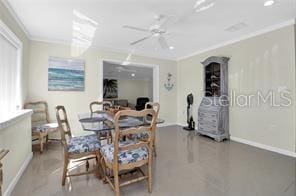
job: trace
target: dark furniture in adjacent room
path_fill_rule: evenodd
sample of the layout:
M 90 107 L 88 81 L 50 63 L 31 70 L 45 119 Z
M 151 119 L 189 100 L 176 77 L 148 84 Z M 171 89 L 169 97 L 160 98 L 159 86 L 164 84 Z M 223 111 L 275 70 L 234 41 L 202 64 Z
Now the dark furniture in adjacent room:
M 148 97 L 139 97 L 138 99 L 137 97 L 137 102 L 135 107 L 137 111 L 145 109 L 145 104 L 150 101 Z

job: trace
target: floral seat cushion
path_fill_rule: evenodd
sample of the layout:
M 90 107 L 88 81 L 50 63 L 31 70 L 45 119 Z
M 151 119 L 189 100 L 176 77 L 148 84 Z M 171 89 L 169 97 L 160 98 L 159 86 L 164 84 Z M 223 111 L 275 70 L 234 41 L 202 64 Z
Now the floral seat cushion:
M 45 123 L 47 124 L 43 124 L 32 126 L 32 131 L 35 132 L 47 132 L 57 130 L 58 126 L 58 124 L 56 123 Z
M 68 152 L 71 153 L 77 153 L 92 152 L 96 151 L 100 149 L 101 145 L 100 141 L 98 140 L 96 135 L 87 135 L 89 136 L 72 137 L 68 142 Z
M 121 164 L 126 164 L 135 162 L 143 160 L 148 159 L 148 149 L 145 147 L 141 147 L 141 148 L 124 151 L 119 151 L 118 159 L 118 163 Z M 103 146 L 102 146 L 101 150 L 102 156 L 104 156 L 106 160 L 107 161 L 112 164 L 114 156 L 113 154 L 114 152 L 114 144 L 107 144 Z M 132 141 L 123 141 L 125 142 L 120 142 L 119 146 L 123 146 L 134 143 L 136 142 Z

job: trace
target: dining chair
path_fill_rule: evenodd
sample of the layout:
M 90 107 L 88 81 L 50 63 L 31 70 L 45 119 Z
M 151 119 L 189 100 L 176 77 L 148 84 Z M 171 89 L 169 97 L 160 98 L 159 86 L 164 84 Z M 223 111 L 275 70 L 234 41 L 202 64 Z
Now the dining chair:
M 147 102 L 145 105 L 145 109 L 153 109 L 155 112 L 156 118 L 157 120 L 158 116 L 160 108 L 160 104 L 156 102 Z M 147 133 L 140 133 L 142 134 L 133 135 L 128 138 L 130 139 L 143 140 L 147 140 L 148 136 Z M 153 138 L 153 152 L 154 156 L 157 156 L 156 147 L 156 133 L 154 135 L 155 138 Z M 151 117 L 152 116 L 148 115 L 145 117 L 145 121 L 149 123 L 151 121 Z M 154 132 L 156 132 L 156 128 L 157 128 L 156 124 L 156 120 L 155 123 L 153 126 Z
M 118 112 L 114 117 L 115 135 L 114 143 L 102 146 L 101 151 L 102 158 L 101 160 L 104 173 L 104 178 L 111 186 L 115 192 L 116 196 L 120 196 L 120 187 L 144 180 L 148 180 L 148 190 L 150 194 L 152 191 L 152 155 L 154 132 L 153 126 L 156 120 L 156 114 L 154 110 L 150 109 L 140 111 L 130 110 L 123 110 Z M 143 118 L 148 115 L 150 115 L 152 120 L 150 124 L 145 126 L 122 129 L 120 127 L 120 119 L 128 117 Z M 120 172 L 135 169 L 141 174 L 141 176 L 124 182 L 120 182 Z M 130 135 L 143 133 L 144 132 L 148 134 L 148 139 L 144 141 L 138 140 L 127 140 L 123 141 L 122 138 Z M 140 168 L 147 165 L 147 172 L 145 172 Z M 107 169 L 113 171 L 107 173 Z
M 100 167 L 99 163 L 100 157 L 100 150 L 101 144 L 96 135 L 89 135 L 85 136 L 73 137 L 72 134 L 67 116 L 64 106 L 56 106 L 56 117 L 58 122 L 59 128 L 61 135 L 61 139 L 64 149 L 64 164 L 62 178 L 62 184 L 64 187 L 66 178 L 72 176 L 76 176 L 93 173 L 97 173 L 97 169 L 91 170 L 93 171 L 88 171 L 88 160 L 92 159 L 96 159 L 97 165 L 100 172 Z M 79 161 L 86 161 L 87 165 L 85 166 L 87 171 L 70 175 L 68 172 L 68 167 L 71 160 L 72 162 Z
M 94 101 L 89 104 L 91 114 L 95 113 L 99 113 L 104 112 L 110 113 L 109 110 L 113 106 L 111 102 L 109 101 Z M 100 141 L 105 140 L 107 140 L 107 144 L 108 143 L 112 142 L 112 138 L 110 130 L 106 131 L 103 131 L 98 134 L 98 137 Z
M 53 132 L 57 132 L 58 130 L 58 124 L 56 123 L 50 123 L 49 118 L 48 110 L 48 106 L 47 102 L 43 101 L 39 101 L 35 102 L 31 102 L 25 103 L 24 108 L 25 109 L 31 109 L 33 110 L 32 119 L 31 117 L 32 129 L 32 141 L 39 140 L 40 148 L 40 152 L 42 153 L 44 149 L 44 144 L 48 144 L 48 134 Z
M 112 103 L 109 101 L 95 101 L 91 102 L 89 106 L 90 108 L 91 113 L 99 113 L 104 110 L 108 110 L 107 109 L 112 107 Z
M 147 102 L 145 105 L 145 109 L 153 109 L 155 112 L 156 118 L 157 120 L 158 116 L 160 108 L 160 104 L 156 102 Z M 157 155 L 156 146 L 156 130 L 157 126 L 156 125 L 156 120 L 153 126 L 154 132 L 155 133 L 154 136 L 155 138 L 153 138 L 153 152 L 156 157 Z M 146 121 L 149 122 L 149 118 L 148 120 L 146 115 Z M 145 137 L 146 136 L 142 137 L 145 138 Z

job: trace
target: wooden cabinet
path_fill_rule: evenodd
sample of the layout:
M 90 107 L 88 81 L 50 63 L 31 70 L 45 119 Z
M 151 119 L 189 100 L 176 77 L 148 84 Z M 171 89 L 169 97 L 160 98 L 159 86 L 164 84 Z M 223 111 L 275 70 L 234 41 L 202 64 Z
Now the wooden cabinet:
M 2 191 L 3 177 L 2 165 L 1 161 L 8 152 L 8 150 L 0 149 L 0 196 L 2 196 Z
M 228 89 L 228 64 L 229 58 L 225 57 L 216 57 L 212 56 L 214 57 L 210 57 L 201 63 L 204 65 L 204 96 L 198 110 L 198 126 L 197 133 L 201 135 L 206 135 L 213 138 L 217 141 L 221 141 L 229 138 L 229 112 Z

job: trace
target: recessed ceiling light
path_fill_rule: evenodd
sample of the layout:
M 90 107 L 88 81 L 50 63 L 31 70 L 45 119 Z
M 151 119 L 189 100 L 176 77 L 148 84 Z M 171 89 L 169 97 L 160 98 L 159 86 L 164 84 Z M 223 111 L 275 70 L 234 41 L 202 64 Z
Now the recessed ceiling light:
M 269 0 L 265 1 L 264 5 L 265 7 L 270 6 L 271 6 L 276 2 L 273 0 Z
M 130 75 L 133 77 L 135 77 L 135 74 L 133 73 Z
M 172 46 L 170 46 L 169 49 L 172 50 L 175 48 Z

